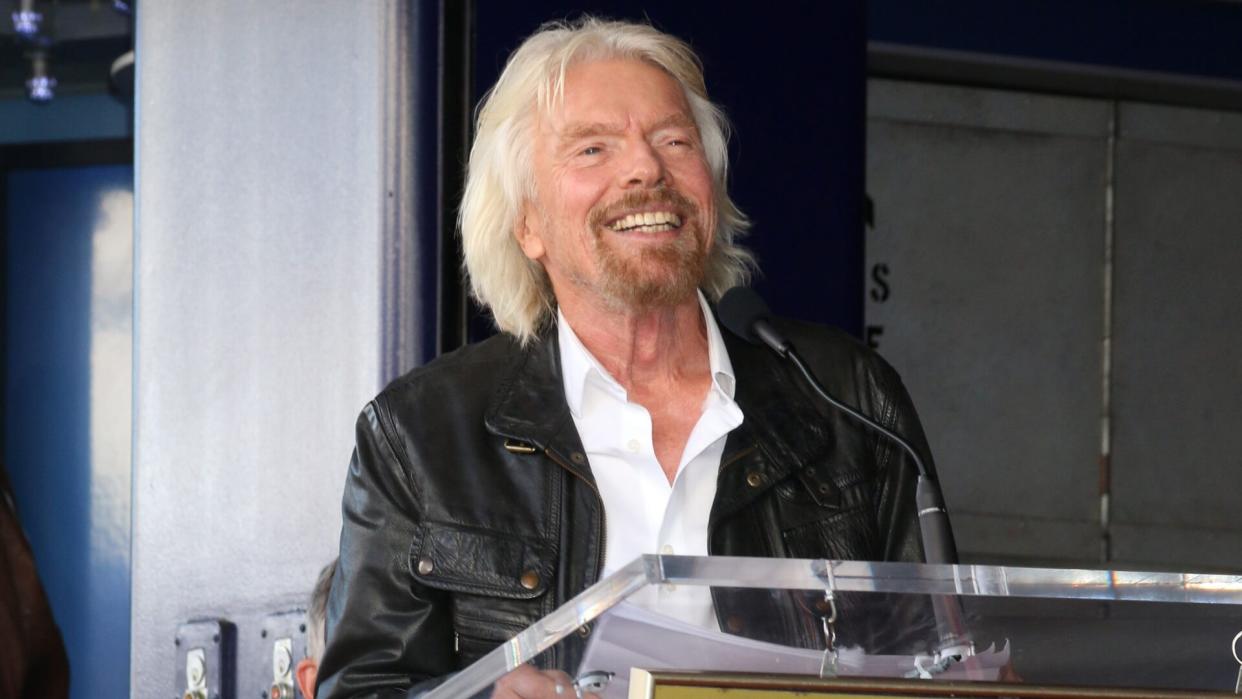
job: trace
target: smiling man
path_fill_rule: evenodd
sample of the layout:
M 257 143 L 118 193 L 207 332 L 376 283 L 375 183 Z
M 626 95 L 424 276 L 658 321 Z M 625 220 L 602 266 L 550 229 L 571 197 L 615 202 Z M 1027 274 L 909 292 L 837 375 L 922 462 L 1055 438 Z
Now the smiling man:
M 711 306 L 727 288 L 746 282 L 753 260 L 735 241 L 748 224 L 726 193 L 726 120 L 708 98 L 699 60 L 685 43 L 647 25 L 587 20 L 544 26 L 516 51 L 480 109 L 459 224 L 474 296 L 491 311 L 502 334 L 438 359 L 396 381 L 363 410 L 346 487 L 339 568 L 328 610 L 328 645 L 320 673 L 323 697 L 368 696 L 425 689 L 466 665 L 642 553 L 921 561 L 914 501 L 915 468 L 899 450 L 814 400 L 794 374 L 771 353 L 720 333 Z M 899 379 L 883 361 L 843 334 L 807 324 L 777 320 L 830 390 L 926 451 L 923 433 Z M 702 626 L 810 647 L 820 645 L 819 629 L 774 596 L 746 598 L 687 587 L 645 591 L 636 603 Z M 543 670 L 523 666 L 497 684 L 497 696 L 534 698 L 564 693 L 582 643 L 557 646 L 542 658 Z

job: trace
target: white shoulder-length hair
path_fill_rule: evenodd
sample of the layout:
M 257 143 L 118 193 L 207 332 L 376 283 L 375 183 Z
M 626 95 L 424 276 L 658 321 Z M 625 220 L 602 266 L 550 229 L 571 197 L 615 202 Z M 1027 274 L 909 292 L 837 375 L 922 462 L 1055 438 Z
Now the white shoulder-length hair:
M 523 255 L 514 234 L 524 204 L 535 196 L 531 166 L 536 108 L 546 113 L 562 101 L 566 70 L 577 62 L 632 57 L 661 67 L 681 85 L 695 120 L 713 178 L 718 222 L 701 287 L 715 301 L 727 288 L 748 282 L 755 261 L 751 253 L 734 242 L 749 229 L 749 221 L 727 195 L 727 141 L 730 127 L 724 112 L 708 99 L 701 62 L 687 43 L 645 24 L 605 21 L 588 16 L 575 22 L 548 22 L 526 40 L 510 57 L 500 77 L 479 105 L 475 133 L 459 216 L 465 263 L 473 296 L 492 312 L 498 328 L 517 337 L 525 345 L 554 315 L 555 299 L 543 266 Z

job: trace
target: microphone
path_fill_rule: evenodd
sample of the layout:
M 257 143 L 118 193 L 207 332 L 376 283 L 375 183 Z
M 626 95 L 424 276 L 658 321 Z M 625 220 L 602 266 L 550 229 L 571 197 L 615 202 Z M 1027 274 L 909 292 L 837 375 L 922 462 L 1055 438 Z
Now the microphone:
M 916 502 L 926 563 L 958 564 L 958 557 L 952 531 L 939 487 L 915 449 L 900 436 L 832 396 L 826 391 L 802 359 L 791 342 L 772 325 L 770 312 L 766 304 L 758 294 L 746 287 L 733 287 L 726 292 L 718 304 L 719 319 L 730 331 L 754 344 L 765 344 L 779 355 L 793 363 L 816 393 L 828 403 L 897 444 L 909 454 L 917 468 Z
M 800 356 L 792 343 L 773 326 L 769 309 L 761 297 L 751 289 L 739 286 L 729 289 L 718 302 L 719 320 L 734 334 L 754 344 L 764 344 L 796 367 L 815 392 L 826 402 L 895 443 L 908 453 L 915 465 L 918 475 L 915 495 L 925 562 L 938 564 L 958 564 L 958 555 L 950 524 L 939 487 L 916 450 L 902 437 L 829 394 Z M 974 654 L 961 615 L 961 608 L 936 595 L 933 600 L 943 645 L 939 653 L 946 659 Z

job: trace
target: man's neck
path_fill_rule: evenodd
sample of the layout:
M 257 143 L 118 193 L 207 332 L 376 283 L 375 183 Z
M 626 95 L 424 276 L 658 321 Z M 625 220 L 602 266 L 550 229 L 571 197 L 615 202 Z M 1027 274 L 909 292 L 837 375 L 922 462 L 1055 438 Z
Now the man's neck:
M 659 387 L 671 388 L 689 382 L 697 384 L 709 379 L 709 359 L 705 325 L 697 293 L 677 304 L 651 309 L 634 310 L 602 309 L 578 299 L 568 298 L 561 301 L 560 310 L 584 346 L 629 393 L 647 393 Z
M 573 300 L 561 298 L 561 313 L 584 346 L 626 391 L 628 400 L 643 406 L 651 417 L 653 446 L 657 460 L 670 484 L 675 480 L 687 441 L 703 410 L 703 403 L 712 382 L 706 326 L 697 294 L 691 294 L 689 298 L 675 305 L 642 311 L 622 311 L 579 305 Z

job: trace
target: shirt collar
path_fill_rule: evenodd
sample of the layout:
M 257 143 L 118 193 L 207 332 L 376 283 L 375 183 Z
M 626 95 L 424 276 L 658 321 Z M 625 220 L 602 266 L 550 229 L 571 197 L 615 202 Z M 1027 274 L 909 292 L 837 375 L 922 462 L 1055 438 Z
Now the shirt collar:
M 567 404 L 575 418 L 580 418 L 584 394 L 589 379 L 626 401 L 626 391 L 607 371 L 582 343 L 558 307 L 557 314 L 558 342 L 560 351 L 561 367 Z M 711 390 L 718 391 L 731 401 L 734 397 L 736 388 L 736 378 L 720 331 L 704 295 L 700 290 L 697 294 L 705 324 L 708 343 L 709 368 L 713 379 Z

